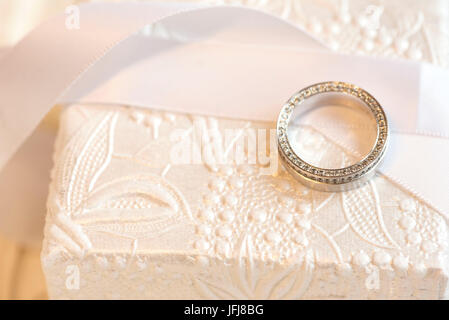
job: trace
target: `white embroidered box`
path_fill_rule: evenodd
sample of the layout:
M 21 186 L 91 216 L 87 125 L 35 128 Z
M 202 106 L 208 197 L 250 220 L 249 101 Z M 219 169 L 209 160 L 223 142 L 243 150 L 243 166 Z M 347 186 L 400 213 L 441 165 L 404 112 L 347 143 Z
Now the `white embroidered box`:
M 220 142 L 227 129 L 268 129 L 274 126 L 270 123 L 238 121 L 164 113 L 125 107 L 75 105 L 67 108 L 63 115 L 55 152 L 42 259 L 50 297 L 56 299 L 74 298 L 93 299 L 113 298 L 130 299 L 198 299 L 244 298 L 257 299 L 305 299 L 365 298 L 376 299 L 443 298 L 447 297 L 447 226 L 442 217 L 399 186 L 380 175 L 362 188 L 344 193 L 327 193 L 309 190 L 294 180 L 281 168 L 273 174 L 266 174 L 266 165 L 243 165 L 171 164 L 173 145 L 183 146 L 184 138 L 200 133 L 210 135 L 203 148 Z M 318 132 L 305 127 L 308 138 L 302 147 L 312 153 L 339 147 Z M 350 159 L 352 154 L 339 150 L 343 158 Z
M 447 254 L 447 223 L 440 215 L 399 185 L 383 176 L 378 176 L 363 188 L 349 192 L 330 194 L 306 189 L 281 169 L 267 176 L 266 165 L 235 165 L 213 166 L 205 164 L 170 165 L 173 143 L 200 132 L 213 133 L 206 145 L 212 144 L 216 136 L 224 136 L 227 129 L 271 129 L 275 124 L 198 117 L 121 107 L 71 106 L 64 112 L 55 152 L 55 166 L 52 177 L 42 259 L 51 298 L 135 298 L 139 299 L 182 298 L 206 298 L 363 299 L 428 299 L 447 298 L 448 259 Z M 307 0 L 291 2 L 274 0 L 259 8 L 284 17 L 308 30 L 331 47 L 340 51 L 407 58 L 430 62 L 447 67 L 447 34 L 443 28 L 446 17 L 442 16 L 445 1 L 433 1 L 429 4 L 396 2 L 386 4 L 370 1 L 343 1 L 338 5 Z M 305 127 L 308 138 L 301 149 L 317 156 L 324 150 L 340 154 L 339 163 L 351 161 L 352 154 L 315 130 Z

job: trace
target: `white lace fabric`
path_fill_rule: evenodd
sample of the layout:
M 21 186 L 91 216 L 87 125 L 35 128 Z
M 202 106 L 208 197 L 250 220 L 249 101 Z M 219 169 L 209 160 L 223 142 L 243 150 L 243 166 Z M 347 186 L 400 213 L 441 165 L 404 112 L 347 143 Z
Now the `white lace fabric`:
M 408 1 L 337 0 L 321 1 L 302 0 L 276 1 L 215 1 L 210 3 L 221 3 L 252 6 L 276 14 L 295 23 L 319 38 L 336 50 L 341 52 L 366 54 L 375 56 L 392 57 L 427 61 L 447 68 L 449 61 L 449 25 L 448 20 L 449 4 L 445 1 L 428 1 L 424 3 L 418 0 Z
M 302 27 L 332 46 L 335 50 L 351 53 L 357 52 L 372 55 L 397 57 L 427 61 L 447 68 L 449 57 L 449 24 L 448 20 L 449 4 L 444 0 L 432 0 L 428 1 L 412 0 L 319 0 L 183 0 L 187 2 L 199 2 L 209 4 L 224 4 L 249 7 L 259 9 L 277 15 Z M 47 16 L 58 11 L 69 5 L 90 2 L 87 0 L 71 0 L 57 3 L 49 0 L 35 1 L 30 9 L 30 4 L 25 0 L 7 0 L 1 3 L 1 20 L 0 46 L 12 45 Z M 24 6 L 31 10 L 21 10 Z M 117 0 L 102 0 L 113 2 Z
M 339 193 L 318 192 L 302 186 L 281 168 L 272 175 L 263 174 L 264 165 L 171 165 L 169 159 L 172 142 L 170 134 L 174 129 L 184 129 L 187 136 L 196 130 L 222 136 L 228 128 L 271 129 L 272 123 L 229 120 L 145 110 L 130 107 L 74 105 L 65 110 L 55 151 L 55 163 L 50 190 L 43 256 L 44 268 L 51 298 L 248 298 L 257 299 L 280 298 L 292 299 L 303 298 L 445 298 L 447 288 L 447 222 L 434 210 L 398 183 L 380 174 L 361 189 Z M 434 1 L 431 6 L 416 2 L 404 13 L 404 2 L 342 1 L 232 1 L 232 4 L 242 4 L 267 10 L 306 28 L 338 51 L 425 60 L 443 66 L 448 64 L 447 19 L 440 10 L 447 5 L 442 1 Z M 343 165 L 355 155 L 315 128 L 305 125 L 302 129 L 308 138 L 300 149 L 319 158 L 323 151 L 338 158 Z M 78 266 L 83 283 L 80 290 L 70 290 L 65 283 L 65 272 L 69 266 Z

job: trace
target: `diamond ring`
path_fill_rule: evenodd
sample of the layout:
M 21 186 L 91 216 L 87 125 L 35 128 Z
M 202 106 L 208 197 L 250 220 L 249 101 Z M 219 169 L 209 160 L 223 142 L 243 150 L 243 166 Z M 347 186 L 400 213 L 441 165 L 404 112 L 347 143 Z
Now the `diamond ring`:
M 381 161 L 387 148 L 389 133 L 388 124 L 384 110 L 372 95 L 357 86 L 343 82 L 323 82 L 312 85 L 301 90 L 292 96 L 283 107 L 279 115 L 277 123 L 277 137 L 279 153 L 285 168 L 298 180 L 308 187 L 322 191 L 346 191 L 360 186 L 369 180 L 375 173 L 375 169 Z M 294 151 L 290 144 L 288 136 L 288 130 L 289 123 L 293 116 L 307 107 L 312 107 L 327 102 L 334 102 L 350 106 L 361 105 L 365 106 L 376 121 L 377 134 L 374 145 L 366 156 L 358 162 L 347 167 L 336 169 L 326 169 L 317 167 L 306 162 Z M 311 99 L 314 103 L 305 103 Z

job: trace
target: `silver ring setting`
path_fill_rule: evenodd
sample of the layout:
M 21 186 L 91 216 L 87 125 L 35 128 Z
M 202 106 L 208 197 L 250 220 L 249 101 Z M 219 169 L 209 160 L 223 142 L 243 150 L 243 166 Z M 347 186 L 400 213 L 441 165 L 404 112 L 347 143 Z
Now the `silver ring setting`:
M 375 170 L 381 161 L 385 153 L 388 143 L 389 133 L 389 129 L 386 116 L 384 110 L 375 98 L 366 91 L 355 85 L 343 82 L 336 82 L 332 81 L 314 84 L 301 90 L 292 96 L 285 104 L 282 108 L 277 121 L 277 137 L 279 153 L 285 168 L 299 181 L 309 187 L 317 190 L 333 192 L 338 191 L 344 191 L 359 187 L 369 180 L 375 174 Z M 356 163 L 341 169 L 325 169 L 314 166 L 301 159 L 293 150 L 290 144 L 287 131 L 293 112 L 296 108 L 301 108 L 305 101 L 313 96 L 320 95 L 327 93 L 337 93 L 341 97 L 350 101 L 356 100 L 364 105 L 374 117 L 376 122 L 377 132 L 376 139 L 374 145 L 370 151 L 363 159 Z

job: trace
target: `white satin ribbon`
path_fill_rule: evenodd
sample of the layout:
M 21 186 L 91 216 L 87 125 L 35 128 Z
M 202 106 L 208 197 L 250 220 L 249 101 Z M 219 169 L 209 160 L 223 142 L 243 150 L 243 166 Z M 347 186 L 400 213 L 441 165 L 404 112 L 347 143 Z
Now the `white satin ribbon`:
M 449 157 L 449 111 L 446 106 L 449 99 L 449 73 L 428 64 L 335 54 L 302 31 L 282 20 L 254 10 L 234 7 L 217 7 L 207 8 L 188 5 L 172 5 L 152 3 L 93 4 L 80 7 L 80 30 L 65 29 L 65 15 L 58 16 L 38 27 L 0 60 L 0 169 L 5 164 L 56 102 L 90 102 L 117 103 L 175 111 L 257 120 L 275 121 L 280 106 L 295 91 L 312 83 L 327 80 L 339 80 L 355 83 L 371 92 L 385 106 L 393 131 L 393 145 L 382 171 L 397 180 L 402 181 L 442 213 L 449 213 L 449 179 L 440 173 L 447 172 L 447 159 L 428 155 L 438 152 L 443 156 Z M 181 32 L 185 37 L 179 41 L 147 37 L 140 31 L 145 25 L 162 22 L 168 30 Z

